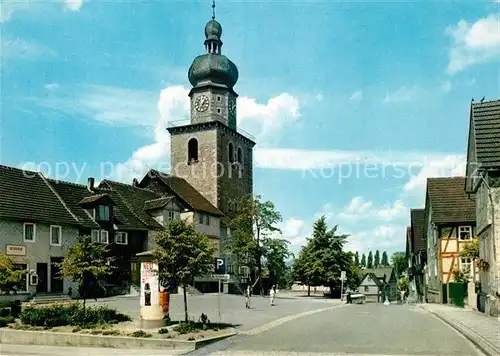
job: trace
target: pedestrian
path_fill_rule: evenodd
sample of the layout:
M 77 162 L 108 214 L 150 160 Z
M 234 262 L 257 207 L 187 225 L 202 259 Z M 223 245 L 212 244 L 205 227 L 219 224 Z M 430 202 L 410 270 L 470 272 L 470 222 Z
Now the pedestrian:
M 250 307 L 250 300 L 251 292 L 250 285 L 247 285 L 247 287 L 245 293 L 245 305 L 248 310 Z
M 406 302 L 405 297 L 406 292 L 405 290 L 401 290 L 401 298 L 402 304 L 405 304 L 405 300 Z
M 274 285 L 273 285 L 270 291 L 270 305 L 272 306 L 276 305 L 274 304 L 275 300 L 276 290 Z

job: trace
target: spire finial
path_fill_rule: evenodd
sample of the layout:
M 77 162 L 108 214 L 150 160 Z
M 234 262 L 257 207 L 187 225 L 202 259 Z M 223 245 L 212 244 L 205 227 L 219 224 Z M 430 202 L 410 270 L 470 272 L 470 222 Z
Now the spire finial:
M 213 12 L 212 19 L 215 20 L 215 9 L 216 3 L 215 5 L 215 0 L 213 0 L 213 2 L 212 6 Z

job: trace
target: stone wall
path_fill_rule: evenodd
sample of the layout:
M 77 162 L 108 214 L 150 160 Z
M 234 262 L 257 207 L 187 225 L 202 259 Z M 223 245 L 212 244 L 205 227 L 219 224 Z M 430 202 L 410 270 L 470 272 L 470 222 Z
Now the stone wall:
M 500 290 L 499 276 L 500 266 L 500 187 L 493 188 L 489 191 L 483 182 L 480 187 L 476 195 L 476 204 L 477 230 L 479 234 L 480 258 L 489 262 L 489 269 L 480 272 L 481 286 L 482 292 L 489 295 L 486 302 L 486 313 L 493 315 L 497 315 L 499 311 L 499 302 L 497 294 Z M 493 200 L 493 210 L 489 194 L 490 193 Z

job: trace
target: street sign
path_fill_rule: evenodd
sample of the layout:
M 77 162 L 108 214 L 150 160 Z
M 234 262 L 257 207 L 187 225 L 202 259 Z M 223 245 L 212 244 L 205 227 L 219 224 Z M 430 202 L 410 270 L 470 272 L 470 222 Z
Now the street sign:
M 346 279 L 346 271 L 341 271 L 341 277 L 340 277 L 342 281 L 345 281 Z
M 215 274 L 225 274 L 226 272 L 226 262 L 224 258 L 216 258 L 215 261 Z
M 228 274 L 213 274 L 212 277 L 214 279 L 224 280 L 228 280 L 230 279 L 230 275 Z

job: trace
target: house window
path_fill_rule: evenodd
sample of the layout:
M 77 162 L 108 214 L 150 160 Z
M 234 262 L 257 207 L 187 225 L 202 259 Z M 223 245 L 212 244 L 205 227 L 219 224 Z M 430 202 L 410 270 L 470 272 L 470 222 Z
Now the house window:
M 110 207 L 105 205 L 99 205 L 95 210 L 95 216 L 96 220 L 101 221 L 109 221 L 110 219 Z
M 23 237 L 25 242 L 35 242 L 36 238 L 36 225 L 32 223 L 24 223 L 23 230 Z
M 189 140 L 188 145 L 188 163 L 193 163 L 198 162 L 198 141 L 194 138 L 193 138 Z
M 175 212 L 173 211 L 168 211 L 168 220 L 170 221 L 175 220 Z
M 115 239 L 116 244 L 128 245 L 128 233 L 126 232 L 118 232 Z
M 210 224 L 210 219 L 208 215 L 205 215 L 205 224 L 208 225 Z
M 471 239 L 472 235 L 472 227 L 470 226 L 460 226 L 459 229 L 459 239 L 463 240 L 467 240 Z
M 369 291 L 369 287 L 368 286 L 364 286 L 364 292 L 368 292 Z
M 470 258 L 463 258 L 463 256 L 460 260 L 460 269 L 464 274 L 469 275 L 472 273 L 472 268 L 471 270 L 472 264 L 472 262 Z
M 234 148 L 232 143 L 230 142 L 228 146 L 228 157 L 229 163 L 232 163 L 234 160 Z
M 50 245 L 57 246 L 61 246 L 62 234 L 62 230 L 60 226 L 51 225 L 50 228 Z
M 94 242 L 108 244 L 109 242 L 109 235 L 108 231 L 104 230 L 92 230 L 92 241 Z
M 19 283 L 15 285 L 16 291 L 18 293 L 24 293 L 28 292 L 28 276 L 27 272 L 28 268 L 27 264 L 13 264 L 14 270 L 19 270 L 26 271 L 26 272 L 22 277 Z
M 109 235 L 108 231 L 104 230 L 101 230 L 100 237 L 100 242 L 104 244 L 108 244 L 109 242 Z
M 99 242 L 100 238 L 100 231 L 98 230 L 92 230 L 91 235 L 93 243 L 94 242 Z
M 221 102 L 219 101 L 221 101 L 221 97 L 219 96 L 217 96 L 217 101 Z
M 199 219 L 199 223 L 202 224 L 204 223 L 204 218 L 203 214 L 199 213 L 198 215 Z

